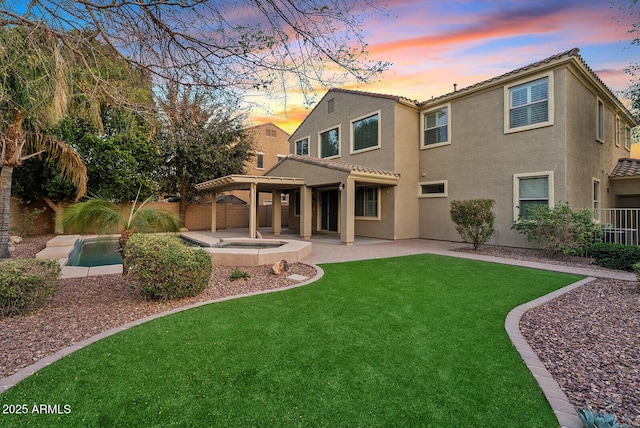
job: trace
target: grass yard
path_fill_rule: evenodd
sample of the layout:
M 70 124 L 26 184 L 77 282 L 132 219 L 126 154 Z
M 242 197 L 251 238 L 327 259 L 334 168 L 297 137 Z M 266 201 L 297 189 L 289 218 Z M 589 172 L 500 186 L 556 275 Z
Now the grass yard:
M 552 427 L 558 424 L 540 389 L 511 344 L 504 329 L 505 316 L 513 307 L 579 280 L 576 276 L 432 255 L 403 257 L 323 265 L 326 274 L 320 281 L 301 288 L 208 305 L 159 319 L 104 339 L 61 360 L 20 383 L 0 397 L 3 410 L 26 403 L 27 415 L 0 414 L 0 426 L 314 426 Z M 33 414 L 33 406 L 44 404 L 64 414 Z

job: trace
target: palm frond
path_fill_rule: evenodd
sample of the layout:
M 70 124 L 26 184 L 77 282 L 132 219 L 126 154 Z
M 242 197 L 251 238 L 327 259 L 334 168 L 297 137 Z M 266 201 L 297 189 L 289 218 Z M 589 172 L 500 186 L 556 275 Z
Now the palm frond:
M 148 206 L 142 206 L 134 212 L 131 221 L 131 229 L 137 232 L 146 232 L 161 231 L 176 232 L 180 227 L 180 222 L 178 217 L 173 213 L 167 210 Z
M 30 149 L 34 153 L 43 151 L 47 151 L 51 157 L 57 159 L 56 166 L 64 177 L 72 182 L 77 188 L 76 201 L 86 194 L 88 177 L 86 167 L 79 154 L 69 145 L 60 140 L 48 135 L 37 133 L 39 134 L 31 134 L 28 140 Z
M 69 228 L 80 233 L 84 233 L 88 230 L 93 229 L 102 234 L 107 233 L 117 233 L 119 229 L 124 227 L 125 219 L 116 203 L 95 196 L 81 202 L 71 205 L 64 210 L 63 217 L 63 224 L 65 229 Z

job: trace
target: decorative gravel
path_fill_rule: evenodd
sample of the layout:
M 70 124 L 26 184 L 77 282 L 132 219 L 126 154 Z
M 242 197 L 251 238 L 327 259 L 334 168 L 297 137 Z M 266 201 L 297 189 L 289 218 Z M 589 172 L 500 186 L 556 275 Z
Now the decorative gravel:
M 576 407 L 589 407 L 614 414 L 619 422 L 640 427 L 640 293 L 635 282 L 599 279 L 525 313 L 521 321 L 521 331 L 533 349 Z M 140 318 L 195 302 L 292 285 L 297 282 L 270 273 L 269 266 L 239 268 L 251 274 L 251 279 L 230 281 L 231 267 L 216 266 L 208 289 L 196 297 L 167 302 L 146 301 L 135 293 L 121 276 L 117 275 L 62 280 L 59 290 L 47 306 L 32 315 L 0 319 L 0 377 L 5 377 L 46 356 L 98 333 Z M 479 249 L 478 254 L 554 263 L 595 267 L 582 259 L 551 260 L 539 251 L 486 246 Z M 52 235 L 28 239 L 17 245 L 13 256 L 32 257 L 41 250 Z M 290 273 L 311 278 L 316 272 L 313 266 L 294 264 Z

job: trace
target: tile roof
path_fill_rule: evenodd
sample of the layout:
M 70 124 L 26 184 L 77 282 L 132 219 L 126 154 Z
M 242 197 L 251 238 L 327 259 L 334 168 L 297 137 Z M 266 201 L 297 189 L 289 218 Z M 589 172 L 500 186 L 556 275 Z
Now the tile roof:
M 334 161 L 335 160 L 330 160 L 292 154 L 290 154 L 280 162 L 289 159 L 304 163 L 318 166 L 341 171 L 349 173 L 356 172 L 395 177 L 400 177 L 400 174 L 394 172 L 383 170 L 375 169 L 363 166 Z M 275 166 L 271 170 L 267 171 L 265 175 L 275 168 Z
M 640 159 L 628 158 L 621 158 L 616 165 L 613 170 L 610 174 L 610 178 L 631 177 L 636 177 L 640 178 Z
M 404 101 L 410 104 L 416 105 L 419 104 L 417 100 L 414 100 L 401 96 L 386 94 L 362 91 L 345 89 L 341 88 L 332 88 L 327 92 L 341 92 L 351 94 L 373 97 L 380 98 L 389 99 L 397 101 Z

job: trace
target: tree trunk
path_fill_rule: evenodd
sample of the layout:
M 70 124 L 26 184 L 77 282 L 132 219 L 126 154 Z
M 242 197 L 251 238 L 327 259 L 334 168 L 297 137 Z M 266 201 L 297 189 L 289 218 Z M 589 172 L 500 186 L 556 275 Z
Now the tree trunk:
M 0 171 L 0 253 L 0 258 L 10 258 L 9 247 L 9 228 L 10 210 L 11 188 L 13 168 L 14 167 L 5 165 Z
M 62 214 L 64 210 L 64 202 L 57 202 L 57 203 L 46 197 L 43 197 L 43 199 L 47 204 L 54 212 L 54 216 L 55 228 L 54 233 L 59 234 L 64 234 L 64 228 L 62 220 L 63 218 Z

